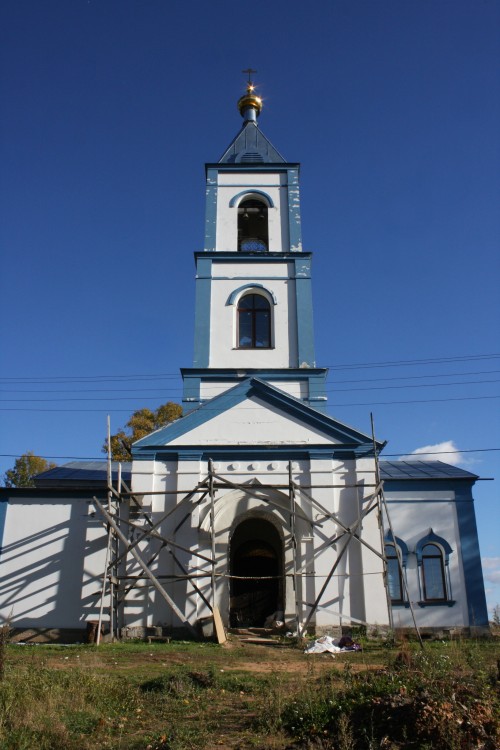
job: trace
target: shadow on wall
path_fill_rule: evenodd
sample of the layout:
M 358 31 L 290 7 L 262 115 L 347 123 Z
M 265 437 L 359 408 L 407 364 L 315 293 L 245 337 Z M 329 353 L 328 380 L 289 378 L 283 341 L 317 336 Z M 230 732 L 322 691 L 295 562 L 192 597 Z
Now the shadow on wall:
M 104 530 L 99 529 L 89 516 L 87 501 L 58 502 L 52 501 L 49 506 L 27 501 L 9 504 L 8 514 L 13 514 L 12 527 L 7 517 L 5 538 L 6 542 L 2 549 L 2 576 L 0 580 L 0 600 L 2 604 L 2 617 L 11 619 L 14 628 L 53 629 L 86 629 L 86 620 L 96 618 L 98 614 L 98 592 L 101 586 L 106 538 Z M 24 536 L 18 532 L 22 527 L 25 514 L 30 521 L 25 524 L 33 529 L 35 519 L 39 519 L 39 529 Z M 85 567 L 85 561 L 96 554 L 93 571 Z M 8 541 L 16 534 L 16 541 Z

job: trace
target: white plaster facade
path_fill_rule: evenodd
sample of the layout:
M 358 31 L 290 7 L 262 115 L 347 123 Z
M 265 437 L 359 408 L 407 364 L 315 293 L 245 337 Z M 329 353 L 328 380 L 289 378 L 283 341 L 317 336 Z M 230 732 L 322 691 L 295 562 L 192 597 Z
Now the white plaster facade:
M 118 543 L 119 562 L 113 570 L 120 595 L 134 584 L 116 608 L 118 629 L 197 626 L 217 605 L 225 625 L 259 625 L 278 612 L 290 630 L 307 624 L 318 633 L 353 625 L 412 627 L 411 604 L 420 627 L 434 629 L 486 628 L 487 618 L 472 497 L 475 475 L 434 462 L 394 463 L 381 467 L 395 540 L 375 498 L 376 478 L 375 454 L 385 445 L 323 413 L 325 371 L 315 367 L 310 282 L 310 253 L 301 253 L 298 164 L 287 164 L 256 126 L 256 117 L 248 119 L 218 164 L 208 165 L 205 252 L 195 254 L 198 270 L 194 367 L 183 371 L 186 404 L 201 405 L 177 421 L 135 443 L 129 480 L 139 509 L 127 494 L 120 506 L 121 528 L 163 588 L 164 596 L 147 581 L 137 561 Z M 105 469 L 79 467 L 75 478 L 67 480 L 64 466 L 39 477 L 36 490 L 0 490 L 0 527 L 1 555 L 0 614 L 20 629 L 84 629 L 86 621 L 98 619 L 108 539 L 95 496 L 106 505 Z M 269 310 L 270 346 L 242 344 L 237 335 L 241 301 L 247 294 L 266 298 Z M 267 249 L 263 252 L 242 251 L 238 238 L 238 207 L 244 199 L 260 200 L 267 210 Z M 403 585 L 395 597 L 395 574 L 386 578 L 384 549 L 396 543 L 404 551 Z M 140 536 L 152 522 L 161 536 Z M 110 610 L 108 588 L 104 610 Z
M 291 323 L 296 320 L 295 287 L 294 271 L 291 263 L 268 263 L 264 266 L 217 262 L 213 264 L 213 282 L 211 286 L 210 313 L 210 338 L 209 367 L 244 368 L 291 368 L 297 360 L 297 344 L 296 327 Z M 253 291 L 264 296 L 269 301 L 271 310 L 271 347 L 267 349 L 254 349 L 242 350 L 237 347 L 237 307 L 242 294 L 247 294 Z M 244 291 L 235 294 L 234 299 L 230 300 L 232 294 L 242 286 Z

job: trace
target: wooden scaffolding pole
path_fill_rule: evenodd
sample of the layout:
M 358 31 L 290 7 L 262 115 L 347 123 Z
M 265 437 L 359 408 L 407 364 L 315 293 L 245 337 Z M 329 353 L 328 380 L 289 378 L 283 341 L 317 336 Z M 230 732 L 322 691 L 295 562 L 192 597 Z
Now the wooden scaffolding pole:
M 299 600 L 297 569 L 298 568 L 297 561 L 298 550 L 296 526 L 295 497 L 294 485 L 292 471 L 292 462 L 291 459 L 288 463 L 289 489 L 290 515 L 290 528 L 292 551 L 292 572 L 296 626 L 297 635 L 301 633 L 301 608 Z
M 379 466 L 377 445 L 375 435 L 374 422 L 373 413 L 370 413 L 372 436 L 372 441 L 374 453 L 375 475 L 376 485 L 380 488 L 377 497 L 377 512 L 380 541 L 382 553 L 383 575 L 384 588 L 386 596 L 389 624 L 392 631 L 393 629 L 393 618 L 391 598 L 389 588 L 388 568 L 387 559 L 385 551 L 385 544 L 383 524 L 381 500 L 383 489 L 383 485 L 381 482 Z
M 283 572 L 283 580 L 291 578 L 293 583 L 295 616 L 299 635 L 304 633 L 320 604 L 328 587 L 351 543 L 355 539 L 383 561 L 385 586 L 390 619 L 392 614 L 388 581 L 388 571 L 383 538 L 383 517 L 387 519 L 388 528 L 395 539 L 381 480 L 374 426 L 372 416 L 372 433 L 375 461 L 375 484 L 354 483 L 347 485 L 318 485 L 318 487 L 344 487 L 375 488 L 372 492 L 362 499 L 362 511 L 356 523 L 349 527 L 340 518 L 317 501 L 313 495 L 316 485 L 301 485 L 293 480 L 292 461 L 288 461 L 288 484 L 251 485 L 232 482 L 215 472 L 212 458 L 208 462 L 208 474 L 190 491 L 137 493 L 141 495 L 172 494 L 185 496 L 153 523 L 149 512 L 143 509 L 138 499 L 121 478 L 120 465 L 117 488 L 113 487 L 112 476 L 110 426 L 108 417 L 107 509 L 95 496 L 93 501 L 102 514 L 107 530 L 107 544 L 99 613 L 98 629 L 96 643 L 100 641 L 106 594 L 109 590 L 110 625 L 112 638 L 118 633 L 118 607 L 125 604 L 127 595 L 141 580 L 147 579 L 188 629 L 195 633 L 194 628 L 161 584 L 160 579 L 190 581 L 194 590 L 213 613 L 216 608 L 217 577 L 231 578 L 227 572 L 216 575 L 215 512 L 217 489 L 239 490 L 273 508 L 283 512 L 286 508 L 286 496 L 283 490 L 288 489 L 289 516 L 292 563 L 290 575 Z M 307 566 L 300 566 L 300 548 L 297 531 L 298 519 L 319 528 L 326 521 L 333 521 L 338 528 L 334 537 L 325 541 L 325 549 L 344 539 L 344 543 L 313 604 L 304 601 L 305 593 L 301 587 L 304 578 L 308 576 Z M 191 516 L 195 508 L 209 498 L 210 556 L 184 546 L 166 537 L 158 531 L 158 526 L 185 504 L 185 515 L 177 525 L 176 530 Z M 361 537 L 359 529 L 367 515 L 378 509 L 382 551 L 378 550 Z M 156 577 L 149 568 L 165 547 L 181 574 Z M 210 566 L 210 571 L 191 575 L 175 553 L 176 548 L 191 554 Z M 120 505 L 130 499 L 137 506 L 146 523 L 146 527 L 120 517 Z M 142 575 L 133 576 L 118 575 L 119 565 L 126 564 L 127 555 L 132 555 L 142 570 Z M 161 547 L 145 562 L 136 548 L 142 541 L 156 539 Z M 400 548 L 395 544 L 403 587 L 410 607 L 415 629 L 422 644 L 404 574 Z M 296 504 L 299 492 L 311 505 L 310 517 Z M 119 527 L 124 523 L 136 532 L 138 536 L 130 542 Z M 195 581 L 210 577 L 211 592 L 204 593 Z M 314 507 L 324 518 L 313 521 L 312 512 Z M 302 624 L 303 607 L 309 608 L 309 613 Z M 274 491 L 276 495 L 272 500 L 266 490 Z M 130 580 L 131 585 L 124 585 L 125 579 Z
M 113 519 L 103 506 L 98 499 L 94 496 L 93 501 L 111 526 L 124 545 L 128 548 L 130 552 L 158 592 L 165 600 L 174 612 L 188 629 L 196 636 L 195 629 L 174 602 L 165 590 L 159 581 L 149 569 L 147 565 L 142 559 L 134 547 L 131 547 L 127 539 L 118 527 Z
M 326 590 L 329 583 L 349 546 L 350 541 L 354 538 L 356 538 L 360 540 L 356 533 L 364 518 L 370 511 L 373 507 L 374 502 L 376 502 L 376 496 L 372 495 L 370 501 L 369 505 L 362 513 L 352 528 L 353 529 L 345 529 L 349 538 L 340 552 L 322 586 L 318 595 L 309 612 L 299 635 L 303 634 L 317 609 Z
M 108 523 L 107 528 L 107 543 L 101 591 L 101 595 L 98 619 L 98 624 L 96 638 L 96 645 L 100 645 L 105 596 L 109 570 L 108 571 L 113 541 L 113 532 L 111 527 Z M 107 495 L 108 509 L 111 513 L 111 480 L 112 476 L 111 465 L 110 425 L 110 416 L 107 414 L 107 484 L 108 490 Z M 113 633 L 112 624 L 113 598 L 113 594 L 111 588 L 112 585 L 110 580 L 110 632 Z
M 385 511 L 386 518 L 393 541 L 398 563 L 399 574 L 410 610 L 414 626 L 419 642 L 421 648 L 423 649 L 424 645 L 419 628 L 417 624 L 414 608 L 409 593 L 405 574 L 402 562 L 401 551 L 395 537 L 383 489 L 383 482 L 381 482 L 380 475 L 378 455 L 376 444 L 373 414 L 370 415 L 375 458 L 375 467 L 377 484 L 380 484 L 379 496 L 379 523 L 381 531 L 381 541 L 383 554 L 384 568 L 384 581 L 386 592 L 391 629 L 393 627 L 392 606 L 389 583 L 387 557 L 385 551 L 385 541 L 383 531 L 383 511 Z
M 212 611 L 213 613 L 216 606 L 216 591 L 215 568 L 215 554 L 216 550 L 215 545 L 215 506 L 214 485 L 213 464 L 212 459 L 209 459 L 208 464 L 209 478 L 210 514 L 210 528 L 211 550 L 212 561 L 211 564 L 211 576 L 212 598 Z

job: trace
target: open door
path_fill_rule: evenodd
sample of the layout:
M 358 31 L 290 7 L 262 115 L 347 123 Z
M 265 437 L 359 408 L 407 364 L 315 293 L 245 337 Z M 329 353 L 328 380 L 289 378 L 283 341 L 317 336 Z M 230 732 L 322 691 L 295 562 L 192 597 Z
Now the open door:
M 236 528 L 231 539 L 230 550 L 230 626 L 235 627 L 263 627 L 267 618 L 277 612 L 284 613 L 283 559 L 283 545 L 278 532 L 272 523 L 259 518 L 243 520 Z

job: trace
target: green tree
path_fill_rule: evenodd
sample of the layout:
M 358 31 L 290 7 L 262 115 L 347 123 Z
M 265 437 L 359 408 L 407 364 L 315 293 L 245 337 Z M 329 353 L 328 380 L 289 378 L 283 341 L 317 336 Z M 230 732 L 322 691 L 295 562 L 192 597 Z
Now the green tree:
M 129 461 L 131 456 L 131 445 L 136 441 L 156 430 L 174 421 L 182 416 L 182 406 L 173 402 L 168 402 L 158 407 L 154 412 L 147 408 L 140 409 L 134 412 L 124 427 L 111 436 L 111 449 L 112 459 L 118 461 Z M 107 442 L 106 440 L 101 451 L 107 454 Z
M 15 487 L 34 487 L 35 483 L 33 477 L 38 474 L 56 467 L 57 465 L 49 462 L 43 458 L 36 455 L 30 450 L 16 460 L 13 468 L 6 471 L 4 477 L 5 486 L 10 488 Z

